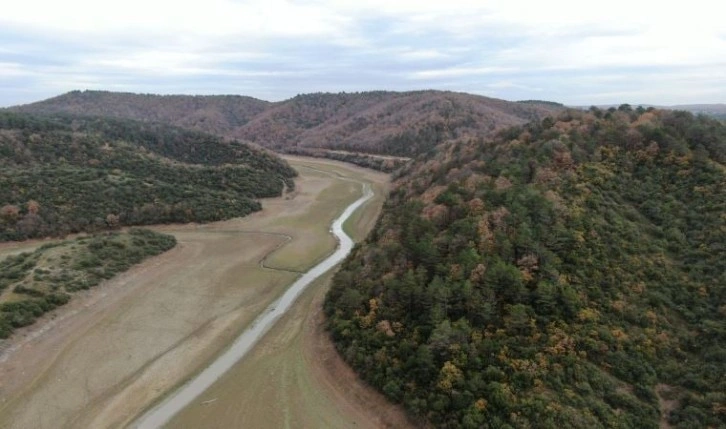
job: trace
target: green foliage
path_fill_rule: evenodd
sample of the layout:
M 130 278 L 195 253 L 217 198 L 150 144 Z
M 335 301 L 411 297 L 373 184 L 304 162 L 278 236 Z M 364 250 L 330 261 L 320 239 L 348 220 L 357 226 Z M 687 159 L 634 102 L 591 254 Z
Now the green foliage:
M 726 218 L 726 127 L 714 120 L 686 113 L 638 109 L 623 105 L 619 109 L 563 112 L 560 116 L 500 132 L 496 138 L 440 144 L 437 151 L 405 167 L 376 227 L 367 242 L 355 249 L 335 278 L 325 303 L 329 329 L 341 354 L 371 384 L 418 416 L 440 427 L 658 427 L 661 414 L 659 386 L 666 385 L 676 406 L 666 417 L 673 427 L 720 427 L 726 425 Z
M 31 253 L 24 253 L 6 258 L 0 262 L 0 338 L 6 338 L 17 328 L 31 324 L 43 314 L 69 301 L 72 293 L 84 289 L 88 289 L 146 259 L 170 249 L 176 245 L 176 239 L 172 236 L 141 229 L 132 229 L 127 233 L 107 233 L 89 237 L 84 237 L 43 246 Z
M 207 222 L 245 215 L 261 208 L 255 198 L 279 196 L 284 186 L 293 187 L 295 173 L 289 165 L 270 154 L 236 142 L 225 142 L 213 136 L 161 125 L 124 120 L 64 117 L 41 117 L 0 112 L 0 212 L 0 240 L 14 240 L 84 231 L 94 231 L 126 225 L 139 225 L 174 222 Z

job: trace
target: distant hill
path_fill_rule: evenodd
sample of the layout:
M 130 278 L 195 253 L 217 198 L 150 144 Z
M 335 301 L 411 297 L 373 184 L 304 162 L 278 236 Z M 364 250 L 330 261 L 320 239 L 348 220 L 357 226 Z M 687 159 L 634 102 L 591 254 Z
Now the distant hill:
M 224 141 L 212 135 L 159 124 L 107 118 L 89 118 L 68 116 L 42 117 L 0 111 L 0 240 L 14 240 L 112 228 L 125 225 L 138 225 L 173 222 L 205 222 L 245 215 L 261 208 L 255 198 L 279 196 L 285 186 L 294 187 L 292 179 L 296 174 L 289 165 L 272 154 L 235 141 Z
M 418 418 L 441 428 L 663 428 L 726 428 L 726 126 L 718 121 L 684 112 L 622 108 L 618 110 L 565 111 L 552 118 L 506 129 L 491 138 L 448 142 L 402 168 L 375 229 L 364 244 L 356 248 L 335 277 L 324 304 L 330 331 L 340 353 L 364 379 Z
M 721 120 L 726 119 L 726 104 L 687 104 L 664 106 L 649 105 L 645 104 L 643 105 L 632 105 L 633 108 L 639 107 L 642 108 L 652 108 L 687 111 L 695 115 L 701 114 Z M 597 105 L 596 107 L 603 110 L 614 109 L 618 109 L 620 105 Z M 590 106 L 574 106 L 572 107 L 585 110 L 589 109 Z
M 15 111 L 46 114 L 64 112 L 79 114 L 156 121 L 253 142 L 280 151 L 319 148 L 404 156 L 412 156 L 432 148 L 441 141 L 468 136 L 482 136 L 502 127 L 520 124 L 543 117 L 561 110 L 559 105 L 544 102 L 518 103 L 461 93 L 434 91 L 403 92 L 321 93 L 300 95 L 282 102 L 270 103 L 248 97 L 228 96 L 160 96 L 91 91 L 75 91 L 45 101 L 11 108 Z
M 98 116 L 120 118 L 157 122 L 220 135 L 228 135 L 231 131 L 244 124 L 269 107 L 271 103 L 250 97 L 231 95 L 213 95 L 209 96 L 193 95 L 158 95 L 100 91 L 74 91 L 36 103 L 15 107 L 13 111 L 28 113 L 54 114 L 63 113 L 87 116 Z
M 688 111 L 695 114 L 703 114 L 714 117 L 720 119 L 726 119 L 726 104 L 691 104 L 689 105 L 679 105 L 671 106 L 671 108 L 679 110 L 683 110 Z
M 481 136 L 501 127 L 523 123 L 546 116 L 556 110 L 548 106 L 522 104 L 467 94 L 435 91 L 399 92 L 374 92 L 347 94 L 312 94 L 302 95 L 273 106 L 236 131 L 236 137 L 280 150 L 292 147 L 312 147 L 403 156 L 416 155 L 432 148 L 441 141 L 468 136 Z

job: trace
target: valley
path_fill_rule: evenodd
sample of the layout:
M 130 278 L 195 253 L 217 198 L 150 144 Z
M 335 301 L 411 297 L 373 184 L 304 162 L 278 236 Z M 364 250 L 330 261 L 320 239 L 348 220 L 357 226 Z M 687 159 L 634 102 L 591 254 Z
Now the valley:
M 140 265 L 84 294 L 29 328 L 19 331 L 0 359 L 0 427 L 118 427 L 126 425 L 161 396 L 202 368 L 269 304 L 279 297 L 300 271 L 306 270 L 333 250 L 336 242 L 329 233 L 330 223 L 343 208 L 360 196 L 360 184 L 343 179 L 350 178 L 369 183 L 376 196 L 345 227 L 356 232 L 357 239 L 372 226 L 383 201 L 388 179 L 385 175 L 329 161 L 288 158 L 299 174 L 295 190 L 284 197 L 262 200 L 262 210 L 247 217 L 203 225 L 192 224 L 159 226 L 154 229 L 177 237 L 177 247 Z M 5 244 L 2 251 L 7 254 L 34 243 Z
M 463 0 L 448 2 L 215 0 L 207 2 L 98 2 L 8 1 L 0 21 L 0 429 L 320 429 L 726 429 L 726 61 L 725 7 L 719 2 L 609 2 L 599 8 L 585 2 L 491 2 Z

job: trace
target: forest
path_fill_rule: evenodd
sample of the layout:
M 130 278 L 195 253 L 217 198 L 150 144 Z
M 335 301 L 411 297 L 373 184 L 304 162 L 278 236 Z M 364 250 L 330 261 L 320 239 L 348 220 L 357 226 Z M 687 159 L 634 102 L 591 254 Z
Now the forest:
M 341 355 L 368 383 L 405 408 L 416 420 L 444 428 L 557 428 L 561 427 L 676 428 L 726 427 L 726 126 L 717 120 L 684 112 L 637 108 L 625 104 L 616 109 L 568 110 L 529 124 L 504 129 L 491 138 L 465 138 L 445 143 L 396 172 L 394 189 L 372 234 L 352 253 L 335 276 L 324 306 L 329 331 Z
M 160 122 L 254 143 L 282 152 L 311 149 L 313 154 L 328 154 L 314 149 L 334 149 L 362 153 L 383 154 L 410 157 L 433 148 L 440 139 L 487 135 L 499 128 L 538 119 L 561 110 L 564 106 L 539 101 L 515 102 L 463 93 L 430 90 L 404 92 L 382 91 L 301 94 L 287 100 L 273 103 L 242 96 L 200 96 L 135 94 L 101 91 L 74 91 L 44 101 L 10 108 L 17 112 L 50 114 L 69 113 Z M 351 160 L 378 165 L 370 159 L 357 157 Z
M 90 232 L 115 228 L 121 226 L 179 222 L 206 222 L 246 215 L 261 208 L 257 198 L 278 196 L 286 189 L 294 189 L 295 170 L 275 155 L 236 141 L 227 141 L 215 136 L 165 125 L 120 119 L 67 116 L 37 116 L 0 111 L 0 241 L 64 235 L 81 231 Z

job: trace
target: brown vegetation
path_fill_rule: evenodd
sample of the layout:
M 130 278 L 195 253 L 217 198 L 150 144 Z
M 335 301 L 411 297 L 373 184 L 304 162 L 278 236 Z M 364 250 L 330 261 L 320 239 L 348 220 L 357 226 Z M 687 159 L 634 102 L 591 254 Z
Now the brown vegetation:
M 15 108 L 20 111 L 34 113 L 66 113 L 110 116 L 163 122 L 254 142 L 264 146 L 283 151 L 295 148 L 322 148 L 409 156 L 424 152 L 446 139 L 487 135 L 497 129 L 511 125 L 518 125 L 560 111 L 560 106 L 540 103 L 518 103 L 461 93 L 434 91 L 401 92 L 327 93 L 304 94 L 281 102 L 271 103 L 247 97 L 229 96 L 162 96 L 90 91 L 75 91 L 52 99 Z

